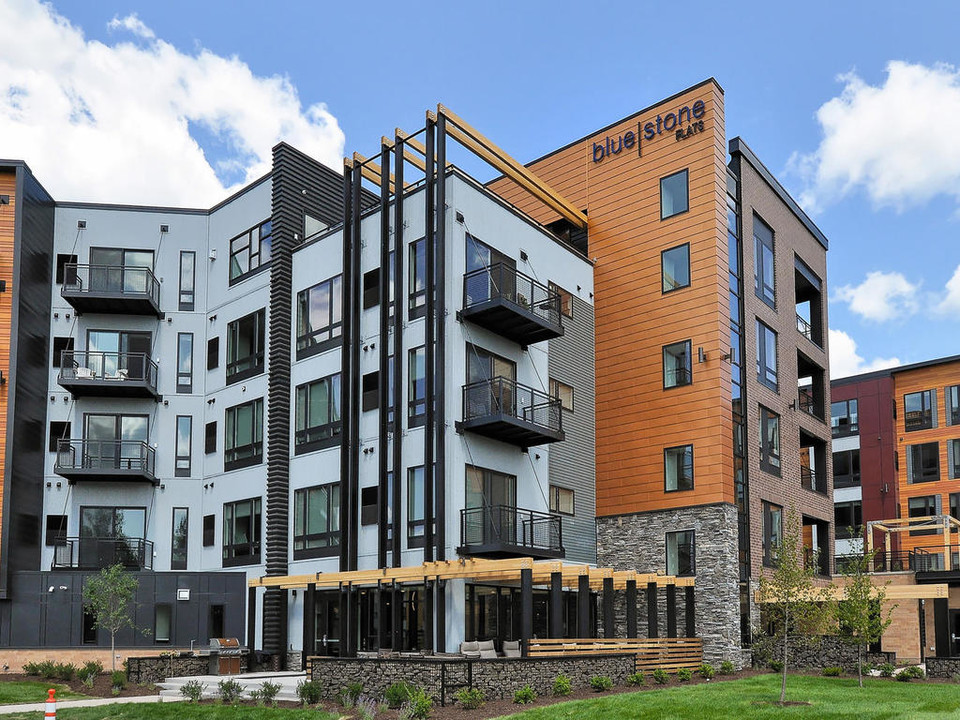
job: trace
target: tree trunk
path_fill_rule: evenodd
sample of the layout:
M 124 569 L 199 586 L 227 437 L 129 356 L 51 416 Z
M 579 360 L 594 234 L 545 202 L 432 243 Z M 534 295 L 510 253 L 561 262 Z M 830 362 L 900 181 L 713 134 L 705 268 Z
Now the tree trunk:
M 785 607 L 784 616 L 784 633 L 783 656 L 782 681 L 781 683 L 780 702 L 782 705 L 785 701 L 785 695 L 788 664 L 789 622 L 789 610 Z
M 112 672 L 116 672 L 116 665 L 115 642 L 115 631 L 111 630 L 111 660 Z
M 858 651 L 858 656 L 857 660 L 858 664 L 858 678 L 859 686 L 862 690 L 863 686 L 862 663 L 862 656 L 863 646 L 859 643 L 857 647 Z

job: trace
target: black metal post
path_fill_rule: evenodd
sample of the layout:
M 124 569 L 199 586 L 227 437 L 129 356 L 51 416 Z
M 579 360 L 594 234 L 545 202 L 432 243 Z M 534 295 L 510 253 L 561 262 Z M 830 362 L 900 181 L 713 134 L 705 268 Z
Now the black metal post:
M 666 590 L 666 604 L 667 626 L 667 637 L 672 638 L 677 638 L 677 618 L 676 595 L 676 586 L 673 584 L 668 584 Z
M 550 580 L 549 611 L 550 619 L 550 638 L 565 638 L 563 616 L 563 584 L 561 572 L 552 572 Z
M 379 353 L 378 420 L 379 424 L 378 451 L 378 567 L 383 568 L 387 566 L 388 487 L 389 457 L 388 426 L 389 404 L 388 390 L 389 350 L 389 261 L 390 227 L 389 205 L 390 195 L 390 149 L 384 142 L 381 147 L 380 228 L 379 308 L 380 312 L 379 333 Z M 378 589 L 378 602 L 382 595 Z
M 352 407 L 350 418 L 350 483 L 348 488 L 350 511 L 350 531 L 348 537 L 350 570 L 356 570 L 358 566 L 359 515 L 359 470 L 360 436 L 359 432 L 360 416 L 359 410 L 362 394 L 362 379 L 360 371 L 360 321 L 362 301 L 361 251 L 362 247 L 361 230 L 361 203 L 362 174 L 360 165 L 354 165 L 353 198 L 352 207 L 353 213 L 351 291 L 351 323 L 352 327 L 351 360 L 351 386 L 350 403 Z
M 247 597 L 247 630 L 246 645 L 251 650 L 255 649 L 257 620 L 257 588 L 249 587 Z
M 648 615 L 648 638 L 653 639 L 659 637 L 658 617 L 657 586 L 657 582 L 651 582 L 647 584 L 646 596 Z
M 378 649 L 387 647 L 388 639 L 387 631 L 388 593 L 384 588 L 382 583 L 378 582 L 377 587 L 377 635 Z
M 636 580 L 628 580 L 626 583 L 626 588 L 625 592 L 626 596 L 626 634 L 628 638 L 638 638 L 637 615 L 637 587 Z
M 350 401 L 352 347 L 353 343 L 351 315 L 352 309 L 350 300 L 352 296 L 350 291 L 352 260 L 353 176 L 352 165 L 345 159 L 344 164 L 344 192 L 343 203 L 344 211 L 342 235 L 342 272 L 341 295 L 342 321 L 341 376 L 342 399 L 341 404 L 341 420 L 343 428 L 347 430 L 342 440 L 340 450 L 340 571 L 348 571 L 350 563 L 349 544 L 347 540 L 350 533 L 350 511 L 349 498 L 350 464 L 351 452 L 349 438 L 350 417 L 352 412 L 353 405 Z
M 695 599 L 695 589 L 692 585 L 685 588 L 685 613 L 686 637 L 696 637 L 696 622 Z
M 532 638 L 533 632 L 533 593 L 532 572 L 532 568 L 522 568 L 520 582 L 521 606 L 521 650 L 524 657 L 528 656 L 529 643 Z
M 303 616 L 302 669 L 306 669 L 306 664 L 307 658 L 316 655 L 316 584 L 308 584 L 304 594 Z
M 407 414 L 402 404 L 404 356 L 402 339 L 407 295 L 403 291 L 403 269 L 406 247 L 403 241 L 403 198 L 404 174 L 403 143 L 398 135 L 395 139 L 395 176 L 396 198 L 394 208 L 394 294 L 393 341 L 394 358 L 393 369 L 393 401 L 394 411 L 392 461 L 392 566 L 399 567 L 401 563 L 401 545 L 402 507 L 401 501 L 403 424 Z
M 602 600 L 603 614 L 603 626 L 605 638 L 613 638 L 615 634 L 614 601 L 614 582 L 612 577 L 603 578 L 602 586 L 603 596 Z
M 432 654 L 434 646 L 434 601 L 433 582 L 425 579 L 424 584 L 423 630 L 424 646 L 422 649 L 425 654 Z
M 578 579 L 578 593 L 577 598 L 578 620 L 577 634 L 579 638 L 588 638 L 592 637 L 592 629 L 590 626 L 590 608 L 589 604 L 591 600 L 589 577 L 588 575 L 580 575 Z
M 391 648 L 394 652 L 398 652 L 402 650 L 403 644 L 402 628 L 403 622 L 403 595 L 402 586 L 394 582 L 392 588 L 392 595 L 391 610 L 392 614 L 391 633 Z
M 435 331 L 436 316 L 435 251 L 435 159 L 434 155 L 435 123 L 428 118 L 426 126 L 425 148 L 426 152 L 425 205 L 425 284 L 426 288 L 425 307 L 425 397 L 426 401 L 424 435 L 424 562 L 431 562 L 434 558 L 435 467 L 434 463 L 436 394 L 435 377 L 436 362 Z
M 445 344 L 446 290 L 445 269 L 446 247 L 445 219 L 446 201 L 446 117 L 439 115 L 436 128 L 436 162 L 438 170 L 436 181 L 436 285 L 436 321 L 437 325 L 436 344 L 437 357 L 436 368 L 436 501 L 435 514 L 438 519 L 436 526 L 436 559 L 445 560 L 445 456 L 446 431 L 445 418 Z
M 934 605 L 935 640 L 936 644 L 936 657 L 950 657 L 952 653 L 951 642 L 951 630 L 949 620 L 949 598 L 934 598 Z
M 435 652 L 445 653 L 446 625 L 445 603 L 446 597 L 446 581 L 438 580 L 436 584 L 436 629 Z

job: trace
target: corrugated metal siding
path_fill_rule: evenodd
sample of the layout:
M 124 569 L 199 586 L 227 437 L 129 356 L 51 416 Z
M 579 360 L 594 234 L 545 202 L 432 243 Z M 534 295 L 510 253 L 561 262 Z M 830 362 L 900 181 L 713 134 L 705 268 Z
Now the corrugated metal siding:
M 574 411 L 564 411 L 563 422 L 566 441 L 550 445 L 549 456 L 550 483 L 575 490 L 575 516 L 563 516 L 563 539 L 568 561 L 596 563 L 595 484 L 595 370 L 594 319 L 593 306 L 574 296 L 572 318 L 564 317 L 565 336 L 548 341 L 550 377 L 572 386 L 574 390 Z

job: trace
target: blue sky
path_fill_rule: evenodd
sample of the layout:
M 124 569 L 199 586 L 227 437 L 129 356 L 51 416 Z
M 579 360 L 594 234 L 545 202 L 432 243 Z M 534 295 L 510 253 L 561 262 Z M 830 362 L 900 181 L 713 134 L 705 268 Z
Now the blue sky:
M 0 156 L 24 158 L 58 198 L 209 205 L 235 185 L 265 171 L 271 145 L 281 137 L 334 165 L 345 150 L 372 153 L 395 126 L 420 128 L 425 110 L 443 101 L 520 160 L 529 160 L 712 75 L 725 88 L 728 137 L 740 134 L 810 213 L 829 239 L 830 326 L 834 376 L 896 362 L 912 362 L 960 352 L 960 48 L 956 41 L 960 4 L 929 1 L 919 10 L 892 3 L 604 3 L 542 2 L 378 3 L 272 3 L 240 1 L 86 2 L 59 0 L 46 9 L 31 0 L 0 0 L 7 26 L 0 38 Z

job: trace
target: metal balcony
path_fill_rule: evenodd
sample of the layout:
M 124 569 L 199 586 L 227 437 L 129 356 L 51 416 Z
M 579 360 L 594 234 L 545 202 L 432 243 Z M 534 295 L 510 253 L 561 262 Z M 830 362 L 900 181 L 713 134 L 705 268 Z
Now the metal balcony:
M 157 389 L 158 367 L 146 353 L 121 353 L 90 351 L 63 351 L 61 357 L 61 368 L 57 382 L 75 397 L 129 397 L 161 399 Z
M 61 290 L 62 297 L 79 313 L 96 313 L 138 315 L 154 315 L 161 319 L 164 313 L 160 310 L 160 284 L 150 268 L 133 266 L 87 265 L 65 264 L 64 269 L 64 279 Z
M 497 377 L 490 380 L 476 382 L 463 387 L 463 421 L 455 423 L 458 432 L 468 431 L 525 448 L 565 440 L 565 435 L 562 428 L 562 411 L 560 399 L 502 377 Z
M 105 481 L 112 482 L 123 481 L 160 483 L 155 474 L 155 450 L 145 442 L 132 440 L 101 440 L 65 439 L 59 441 L 54 471 L 72 483 L 79 481 Z
M 564 335 L 561 317 L 561 299 L 559 293 L 519 272 L 513 267 L 501 262 L 465 274 L 463 284 L 463 307 L 458 316 L 525 346 Z
M 800 470 L 802 487 L 806 489 L 825 494 L 827 490 L 825 479 L 820 476 L 813 468 L 801 465 Z
M 140 571 L 153 569 L 154 542 L 139 538 L 113 537 L 71 537 L 60 540 L 54 551 L 54 558 L 51 566 L 52 570 L 64 569 L 79 570 L 102 570 L 120 563 L 126 570 Z
M 498 505 L 464 509 L 460 511 L 460 546 L 456 551 L 462 555 L 497 557 L 524 556 L 542 558 L 564 558 L 565 552 L 562 541 L 562 520 L 560 516 L 511 506 Z

